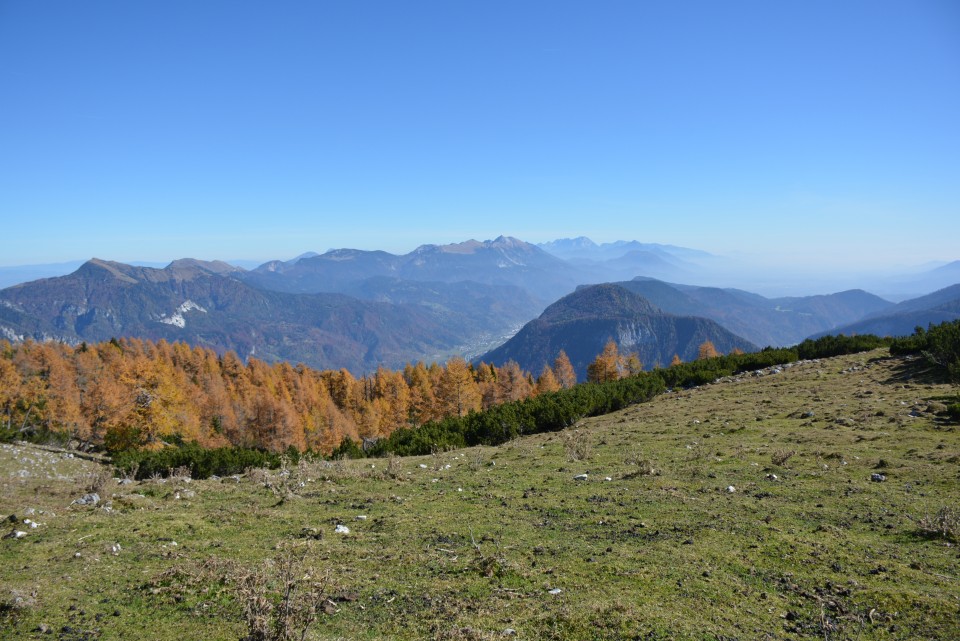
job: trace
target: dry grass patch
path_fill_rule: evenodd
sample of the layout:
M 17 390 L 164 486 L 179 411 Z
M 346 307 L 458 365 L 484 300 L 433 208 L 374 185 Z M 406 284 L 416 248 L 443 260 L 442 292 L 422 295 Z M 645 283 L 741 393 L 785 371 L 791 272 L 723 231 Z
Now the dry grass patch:
M 592 447 L 590 437 L 587 431 L 583 429 L 577 429 L 563 433 L 563 441 L 565 450 L 568 460 L 572 462 L 579 461 L 585 461 L 589 459 L 591 455 Z

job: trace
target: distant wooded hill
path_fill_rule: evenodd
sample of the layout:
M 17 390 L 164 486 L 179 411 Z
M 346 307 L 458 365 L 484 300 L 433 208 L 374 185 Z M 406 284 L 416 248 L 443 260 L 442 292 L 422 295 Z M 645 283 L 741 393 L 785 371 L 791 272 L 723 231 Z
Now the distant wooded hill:
M 588 364 L 601 352 L 608 341 L 614 340 L 621 354 L 635 353 L 646 368 L 669 365 L 675 354 L 684 361 L 697 359 L 699 346 L 708 340 L 723 354 L 734 350 L 753 351 L 757 346 L 725 329 L 710 319 L 665 313 L 640 296 L 619 285 L 606 284 L 581 288 L 548 307 L 539 318 L 530 322 L 506 343 L 477 359 L 498 365 L 513 360 L 523 369 L 535 372 L 552 363 L 561 350 L 567 354 L 580 380 L 585 380 Z
M 801 297 L 768 298 L 741 290 L 671 284 L 649 278 L 640 277 L 617 284 L 645 298 L 662 310 L 673 314 L 699 316 L 713 320 L 732 332 L 760 346 L 784 346 L 796 344 L 809 336 L 890 308 L 892 303 L 862 290 L 852 290 L 833 294 Z

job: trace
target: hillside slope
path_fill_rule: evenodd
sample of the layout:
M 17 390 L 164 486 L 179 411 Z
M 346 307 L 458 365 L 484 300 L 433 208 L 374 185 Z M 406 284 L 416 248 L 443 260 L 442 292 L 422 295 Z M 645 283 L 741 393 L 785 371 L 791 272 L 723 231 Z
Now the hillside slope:
M 873 334 L 879 336 L 903 336 L 911 334 L 917 326 L 925 328 L 930 325 L 960 319 L 960 284 L 956 284 L 917 298 L 908 300 L 874 314 L 857 322 L 846 324 L 816 335 L 815 337 L 828 333 L 849 335 L 856 334 Z
M 394 369 L 416 359 L 442 359 L 474 338 L 470 323 L 451 322 L 451 312 L 440 313 L 421 305 L 363 301 L 340 294 L 295 295 L 255 289 L 231 277 L 234 268 L 222 263 L 206 263 L 191 260 L 177 261 L 163 269 L 137 267 L 94 259 L 67 276 L 36 281 L 0 290 L 0 329 L 5 337 L 62 340 L 73 343 L 123 337 L 176 340 L 273 362 L 283 360 L 305 363 L 319 369 L 346 368 L 358 373 L 372 370 L 382 363 Z
M 711 340 L 720 352 L 727 353 L 736 348 L 746 351 L 755 350 L 756 346 L 726 330 L 709 319 L 667 314 L 656 308 L 645 299 L 617 285 L 596 285 L 581 288 L 550 306 L 536 319 L 527 324 L 509 341 L 476 360 L 500 365 L 510 360 L 516 361 L 523 370 L 539 373 L 545 364 L 551 364 L 561 350 L 566 352 L 580 380 L 585 378 L 587 365 L 600 353 L 608 340 L 615 340 L 622 355 L 635 351 L 648 370 L 656 364 L 668 365 L 675 353 L 683 360 L 695 360 L 700 344 Z
M 293 575 L 322 585 L 325 606 L 310 631 L 312 638 L 471 639 L 763 639 L 952 639 L 960 637 L 956 596 L 957 539 L 924 530 L 938 512 L 960 504 L 957 478 L 960 432 L 928 410 L 952 390 L 909 361 L 890 359 L 879 351 L 768 370 L 659 397 L 615 414 L 589 419 L 564 432 L 522 437 L 500 447 L 473 448 L 408 459 L 317 462 L 291 467 L 283 475 L 258 469 L 236 479 L 144 481 L 121 485 L 105 477 L 100 505 L 75 505 L 101 470 L 96 463 L 32 446 L 0 444 L 0 479 L 9 531 L 24 531 L 23 537 L 0 539 L 0 639 L 77 638 L 234 641 L 246 635 L 237 581 L 244 576 L 269 576 L 287 549 L 305 557 Z
M 245 281 L 259 288 L 295 293 L 344 292 L 359 282 L 376 277 L 387 277 L 405 280 L 450 283 L 468 281 L 492 285 L 504 285 L 523 288 L 538 300 L 549 301 L 568 293 L 581 281 L 581 275 L 573 266 L 535 246 L 513 238 L 503 236 L 491 241 L 469 241 L 445 245 L 424 245 L 407 254 L 396 255 L 381 251 L 339 249 L 288 263 L 272 261 L 240 276 Z
M 771 299 L 743 290 L 673 284 L 646 278 L 637 278 L 617 284 L 646 298 L 666 312 L 681 315 L 701 316 L 715 321 L 732 332 L 758 345 L 785 346 L 796 344 L 812 334 L 861 319 L 892 307 L 892 303 L 861 290 L 853 290 L 826 295 Z

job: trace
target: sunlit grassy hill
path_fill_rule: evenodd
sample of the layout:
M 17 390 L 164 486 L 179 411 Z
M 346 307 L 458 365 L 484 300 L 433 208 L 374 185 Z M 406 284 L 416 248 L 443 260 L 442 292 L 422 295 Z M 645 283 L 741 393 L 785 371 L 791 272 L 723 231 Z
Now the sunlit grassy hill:
M 288 574 L 292 611 L 313 611 L 296 595 L 315 596 L 316 619 L 308 622 L 306 639 L 947 639 L 960 637 L 960 434 L 940 413 L 958 390 L 936 380 L 919 359 L 905 360 L 877 351 L 772 368 L 661 396 L 614 414 L 588 419 L 565 431 L 522 437 L 499 447 L 464 449 L 422 457 L 303 463 L 280 471 L 252 470 L 238 477 L 197 481 L 181 476 L 123 484 L 103 476 L 103 465 L 30 445 L 0 445 L 0 517 L 8 515 L 0 542 L 0 639 L 240 639 L 249 634 L 243 606 L 272 626 L 284 562 L 294 559 Z M 94 490 L 102 499 L 95 506 L 70 503 Z M 288 631 L 305 621 L 287 618 Z

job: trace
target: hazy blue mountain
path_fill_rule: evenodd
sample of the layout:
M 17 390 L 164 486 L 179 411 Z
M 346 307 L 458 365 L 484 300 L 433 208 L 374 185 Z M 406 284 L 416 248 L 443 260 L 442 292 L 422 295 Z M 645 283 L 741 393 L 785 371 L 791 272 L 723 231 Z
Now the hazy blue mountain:
M 321 255 L 302 259 L 293 264 L 272 261 L 240 277 L 256 287 L 278 291 L 314 293 L 319 292 L 342 292 L 350 290 L 357 282 L 380 276 L 416 281 L 451 283 L 469 281 L 490 285 L 520 286 L 545 303 L 573 290 L 582 281 L 580 271 L 575 267 L 530 244 L 511 238 L 502 236 L 492 241 L 470 241 L 446 245 L 424 245 L 405 255 L 396 255 L 381 251 L 365 251 L 349 249 L 331 250 Z
M 70 275 L 35 281 L 0 290 L 0 334 L 9 339 L 61 340 L 72 343 L 122 337 L 177 340 L 272 361 L 302 362 L 318 368 L 347 368 L 359 374 L 382 365 L 396 369 L 413 360 L 442 360 L 479 340 L 476 327 L 452 310 L 438 310 L 424 304 L 363 301 L 341 294 L 290 294 L 257 289 L 233 277 L 237 269 L 225 263 L 179 260 L 162 269 L 146 268 L 93 259 Z
M 536 319 L 528 323 L 510 340 L 476 360 L 499 365 L 511 360 L 516 361 L 522 368 L 538 374 L 545 364 L 551 364 L 561 349 L 567 353 L 580 379 L 584 379 L 587 366 L 611 339 L 616 341 L 622 354 L 636 352 L 646 367 L 669 364 L 675 354 L 684 360 L 695 359 L 700 345 L 706 340 L 711 340 L 719 351 L 726 353 L 736 348 L 746 351 L 755 350 L 756 346 L 708 319 L 665 313 L 640 296 L 618 285 L 605 284 L 584 287 L 552 304 Z
M 828 332 L 820 332 L 817 336 L 825 334 L 875 334 L 879 336 L 902 336 L 912 334 L 917 325 L 925 328 L 929 325 L 960 319 L 960 284 L 955 284 L 924 296 L 902 302 L 885 310 L 853 323 L 846 324 L 832 329 Z
M 472 358 L 509 338 L 526 322 L 541 312 L 544 305 L 523 288 L 509 285 L 491 285 L 469 281 L 449 283 L 406 280 L 383 275 L 356 282 L 345 288 L 344 293 L 362 300 L 398 304 L 424 306 L 443 323 L 455 325 L 459 332 L 475 337 L 473 343 L 463 345 L 461 352 L 466 358 Z
M 585 259 L 601 262 L 620 258 L 632 252 L 644 252 L 664 257 L 673 257 L 677 259 L 686 260 L 712 257 L 709 253 L 701 250 L 658 243 L 643 243 L 635 240 L 627 241 L 623 240 L 599 244 L 586 237 L 582 236 L 574 239 L 560 239 L 538 244 L 537 246 L 558 257 L 566 259 Z
M 760 345 L 782 346 L 796 344 L 814 333 L 857 320 L 891 307 L 892 303 L 861 290 L 853 290 L 826 295 L 769 299 L 744 290 L 672 284 L 653 279 L 639 278 L 617 284 L 646 298 L 663 310 L 670 313 L 700 316 L 714 320 L 732 332 Z

